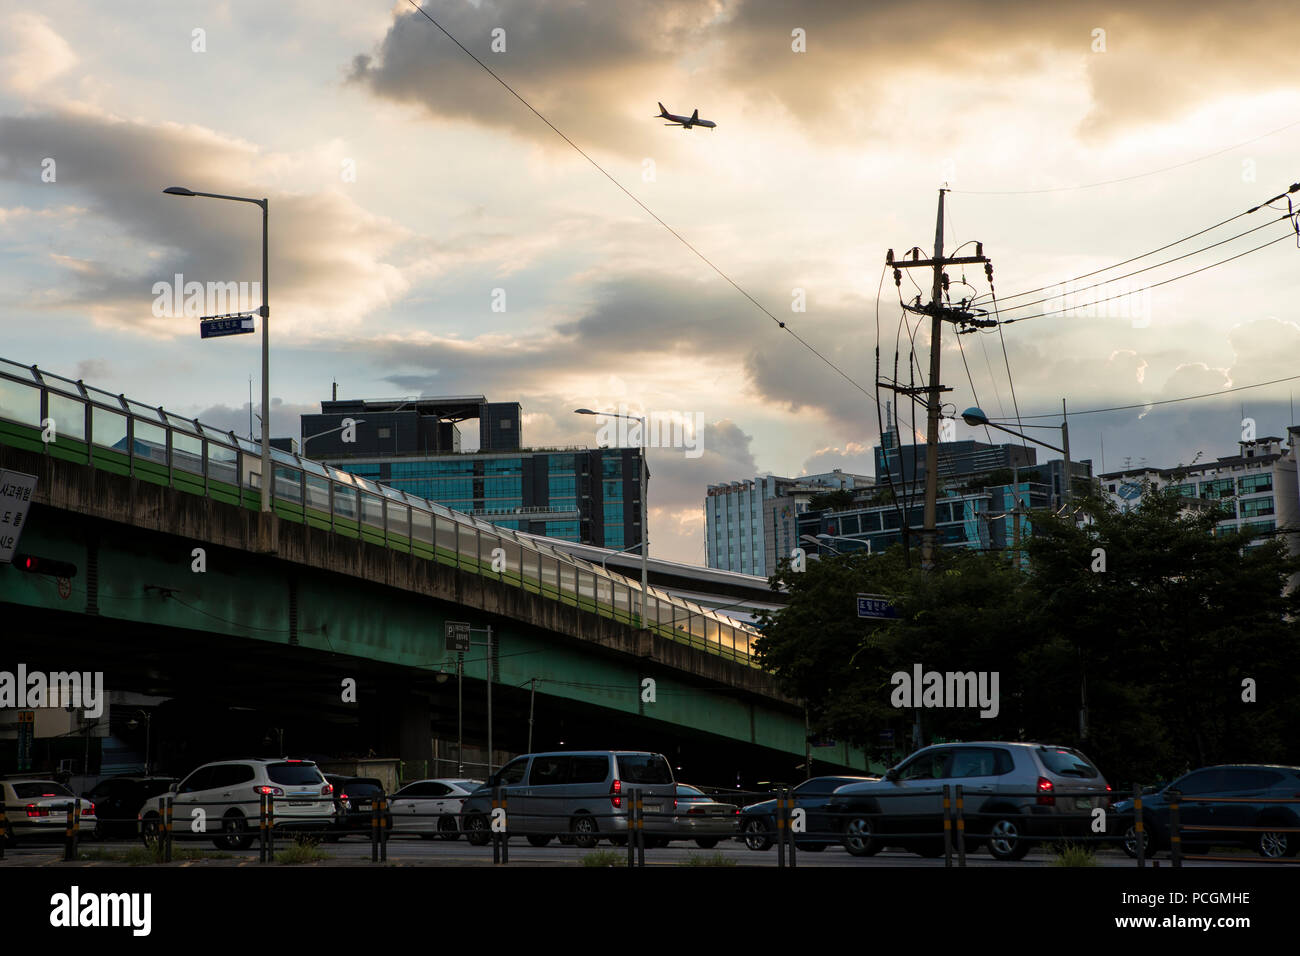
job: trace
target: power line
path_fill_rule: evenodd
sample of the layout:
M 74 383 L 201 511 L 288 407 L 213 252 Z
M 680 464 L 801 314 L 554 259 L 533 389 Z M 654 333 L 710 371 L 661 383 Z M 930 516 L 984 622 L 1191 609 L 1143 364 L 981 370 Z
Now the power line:
M 1290 218 L 1288 213 L 1227 238 L 1203 247 L 1145 267 L 1095 283 L 1071 290 L 1071 294 L 1082 292 L 1138 275 L 1199 254 L 1230 242 Z M 1008 306 L 1008 310 L 1023 309 L 1059 298 L 1059 296 L 1048 297 Z M 1058 285 L 1063 286 L 1076 281 L 1072 279 Z M 1113 266 L 1101 271 L 1108 271 L 1118 266 Z M 1055 287 L 1045 287 L 1041 292 Z M 1019 297 L 1030 293 L 1019 293 Z
M 1185 167 L 1227 153 L 1299 125 L 1300 119 L 1245 141 L 1187 161 L 1134 175 L 1090 183 L 1030 190 L 952 190 L 961 193 L 976 195 L 1030 195 L 1086 189 L 1132 181 Z
M 1071 417 L 1092 414 L 1152 407 L 1221 396 L 1234 392 L 1294 381 L 1300 379 L 1300 374 L 1271 381 L 1227 388 L 1214 392 L 1182 397 L 1173 399 L 1155 401 L 1070 412 Z M 1023 419 L 1038 419 L 1059 417 L 1058 413 L 1024 415 Z
M 620 190 L 743 296 L 831 369 L 873 401 L 879 401 L 872 394 L 770 311 L 623 185 L 515 90 L 508 83 L 468 49 L 436 20 L 415 0 L 407 0 L 412 6 L 512 95 Z
M 1290 232 L 1238 254 L 1156 283 L 1149 285 L 1146 289 L 1154 289 L 1238 259 L 1293 236 Z M 1000 321 L 999 328 L 1004 324 L 1010 324 L 1051 315 L 1055 315 L 1075 311 L 1076 307 L 1051 310 L 1026 316 L 1021 316 Z M 1092 306 L 1123 297 L 1131 293 L 1125 292 L 1099 299 L 1088 304 Z

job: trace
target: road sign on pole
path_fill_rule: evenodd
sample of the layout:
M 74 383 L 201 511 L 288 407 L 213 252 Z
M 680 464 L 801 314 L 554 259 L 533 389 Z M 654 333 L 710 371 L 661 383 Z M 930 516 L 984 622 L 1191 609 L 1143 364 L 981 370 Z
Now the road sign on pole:
M 0 470 L 0 563 L 12 562 L 30 506 L 30 502 L 37 480 L 36 476 L 14 471 Z
M 251 333 L 255 331 L 254 315 L 249 314 L 200 320 L 200 326 L 201 338 L 218 337 L 237 334 Z
M 897 610 L 886 596 L 877 594 L 858 594 L 857 599 L 857 617 L 878 620 L 899 620 L 899 615 Z
M 445 647 L 447 651 L 462 652 L 469 652 L 471 645 L 471 625 L 466 622 L 453 622 L 447 621 L 445 627 Z

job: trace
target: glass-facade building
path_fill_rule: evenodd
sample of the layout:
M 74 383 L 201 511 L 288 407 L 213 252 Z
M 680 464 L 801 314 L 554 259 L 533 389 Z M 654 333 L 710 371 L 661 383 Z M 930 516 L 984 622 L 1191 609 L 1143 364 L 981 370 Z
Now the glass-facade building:
M 619 550 L 635 546 L 641 541 L 640 468 L 644 466 L 641 448 L 601 448 L 597 449 L 527 450 L 508 453 L 471 453 L 441 456 L 366 458 L 352 457 L 326 461 L 338 468 L 514 530 Z

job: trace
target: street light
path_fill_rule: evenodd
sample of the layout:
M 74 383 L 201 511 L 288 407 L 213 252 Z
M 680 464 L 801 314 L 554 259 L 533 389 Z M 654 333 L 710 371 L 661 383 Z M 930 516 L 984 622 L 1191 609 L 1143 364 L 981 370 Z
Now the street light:
M 136 713 L 144 718 L 146 729 L 145 775 L 148 776 L 151 772 L 150 750 L 151 734 L 151 724 L 152 714 L 140 708 Z M 136 717 L 132 717 L 127 722 L 128 729 L 133 730 L 137 729 L 140 723 Z
M 1064 420 L 1065 404 L 1063 399 L 1063 423 L 1059 426 L 1062 436 L 1063 447 L 1058 447 L 1023 434 L 1007 427 L 1004 423 L 991 422 L 979 407 L 970 407 L 962 413 L 962 418 L 966 424 L 973 427 L 980 426 L 995 428 L 1054 451 L 1061 452 L 1064 458 L 1063 501 L 1066 506 L 1072 503 L 1072 485 L 1071 462 L 1069 448 L 1068 421 Z M 1019 425 L 1023 428 L 1054 428 L 1058 426 L 1042 425 Z M 1020 497 L 1017 489 L 1017 503 Z
M 259 313 L 262 319 L 262 405 L 261 468 L 261 513 L 271 513 L 271 502 L 270 452 L 269 435 L 269 332 L 268 267 L 268 198 L 258 199 L 194 191 L 181 186 L 171 186 L 162 190 L 165 194 L 186 197 L 201 197 L 251 203 L 260 206 L 262 211 L 262 303 Z
M 575 409 L 575 414 L 588 415 L 600 415 L 641 422 L 642 428 L 641 437 L 642 457 L 640 465 L 641 527 L 641 553 L 642 561 L 641 584 L 641 606 L 639 612 L 642 627 L 646 628 L 646 615 L 648 591 L 648 520 L 646 443 L 648 426 L 646 418 L 607 412 L 598 412 L 585 408 Z

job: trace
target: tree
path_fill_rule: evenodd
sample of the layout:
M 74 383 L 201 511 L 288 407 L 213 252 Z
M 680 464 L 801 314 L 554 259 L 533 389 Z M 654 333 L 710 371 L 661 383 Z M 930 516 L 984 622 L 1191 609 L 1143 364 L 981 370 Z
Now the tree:
M 836 489 L 831 491 L 811 495 L 809 506 L 811 510 L 818 511 L 822 510 L 837 511 L 849 509 L 854 505 L 854 493 L 847 489 Z

